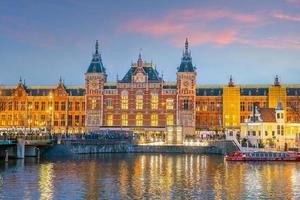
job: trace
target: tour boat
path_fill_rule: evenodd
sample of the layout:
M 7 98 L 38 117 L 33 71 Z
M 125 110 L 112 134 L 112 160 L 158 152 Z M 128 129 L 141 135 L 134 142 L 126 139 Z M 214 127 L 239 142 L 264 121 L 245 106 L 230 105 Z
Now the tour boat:
M 296 152 L 236 152 L 231 155 L 225 156 L 225 160 L 228 161 L 289 161 L 300 162 L 300 154 Z

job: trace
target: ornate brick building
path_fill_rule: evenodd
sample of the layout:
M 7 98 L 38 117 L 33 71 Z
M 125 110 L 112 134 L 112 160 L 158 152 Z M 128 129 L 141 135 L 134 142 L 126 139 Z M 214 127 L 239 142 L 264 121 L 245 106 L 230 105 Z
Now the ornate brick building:
M 181 61 L 177 71 L 177 80 L 173 83 L 164 82 L 163 78 L 158 73 L 154 64 L 143 61 L 142 56 L 138 56 L 137 62 L 132 64 L 123 78 L 114 83 L 107 83 L 107 74 L 100 55 L 97 42 L 92 60 L 85 75 L 85 86 L 67 87 L 59 80 L 58 86 L 28 86 L 20 80 L 17 86 L 0 86 L 0 128 L 41 128 L 50 130 L 54 132 L 69 132 L 74 133 L 104 129 L 133 130 L 138 133 L 161 134 L 165 132 L 166 126 L 181 125 L 185 134 L 192 134 L 200 130 L 212 130 L 239 129 L 241 123 L 251 115 L 255 104 L 262 108 L 275 108 L 280 100 L 286 112 L 286 121 L 292 123 L 300 122 L 300 85 L 281 85 L 277 76 L 273 85 L 235 85 L 231 77 L 228 85 L 215 86 L 205 85 L 196 85 L 196 69 L 192 62 L 187 39 Z

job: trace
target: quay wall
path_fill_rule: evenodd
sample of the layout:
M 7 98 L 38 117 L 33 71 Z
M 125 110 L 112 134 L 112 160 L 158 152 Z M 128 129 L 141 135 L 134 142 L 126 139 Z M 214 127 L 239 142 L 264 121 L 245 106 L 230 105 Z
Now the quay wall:
M 109 153 L 184 153 L 207 154 L 220 154 L 225 155 L 234 152 L 238 150 L 236 146 L 232 141 L 225 141 L 209 141 L 207 146 L 191 145 L 139 145 L 129 142 L 121 142 L 109 144 L 98 144 L 95 142 L 90 142 L 85 141 L 81 142 L 77 141 L 76 142 L 70 141 L 64 141 L 60 144 L 57 144 L 50 148 L 44 153 L 47 155 L 56 157 L 57 156 L 70 156 L 78 154 L 86 154 Z

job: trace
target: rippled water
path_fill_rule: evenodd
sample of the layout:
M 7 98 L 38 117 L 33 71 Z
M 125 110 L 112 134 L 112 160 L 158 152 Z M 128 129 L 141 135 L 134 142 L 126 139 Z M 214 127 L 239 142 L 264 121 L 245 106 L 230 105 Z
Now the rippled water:
M 222 156 L 186 154 L 105 154 L 96 156 L 79 156 L 73 159 L 55 160 L 41 160 L 38 164 L 35 159 L 15 160 L 10 160 L 9 163 L 0 162 L 0 199 L 300 199 L 300 163 L 260 163 L 256 162 L 248 163 L 229 163 L 224 161 Z

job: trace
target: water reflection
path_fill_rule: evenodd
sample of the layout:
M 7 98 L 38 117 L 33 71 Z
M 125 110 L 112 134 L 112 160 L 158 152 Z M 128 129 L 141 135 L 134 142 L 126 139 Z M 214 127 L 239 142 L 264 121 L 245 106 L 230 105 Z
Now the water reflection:
M 300 199 L 300 163 L 230 163 L 224 162 L 223 157 L 191 154 L 106 154 L 96 156 L 80 156 L 71 160 L 43 160 L 39 163 L 27 161 L 23 162 L 11 161 L 6 164 L 0 161 L 0 199 L 23 197 L 27 199 L 139 199 L 143 198 L 150 199 L 270 199 Z
M 39 185 L 40 199 L 42 200 L 46 200 L 53 199 L 53 163 L 48 163 L 46 164 L 41 164 L 39 169 L 40 173 L 39 180 Z

